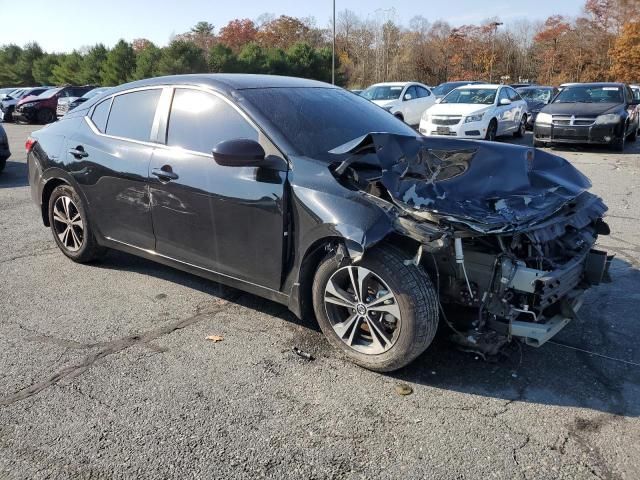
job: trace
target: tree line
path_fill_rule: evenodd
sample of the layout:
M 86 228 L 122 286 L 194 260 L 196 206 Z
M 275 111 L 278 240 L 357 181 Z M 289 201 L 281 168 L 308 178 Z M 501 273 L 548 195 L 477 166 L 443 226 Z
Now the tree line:
M 341 85 L 354 88 L 381 81 L 416 80 L 432 85 L 451 80 L 476 80 L 512 82 L 531 81 L 547 84 L 588 81 L 640 81 L 640 2 L 636 0 L 586 0 L 581 16 L 571 18 L 555 15 L 541 22 L 522 20 L 503 25 L 498 18 L 490 18 L 480 24 L 454 27 L 442 20 L 430 21 L 422 16 L 415 16 L 406 26 L 400 25 L 392 8 L 363 19 L 348 9 L 338 13 L 336 24 L 337 82 Z M 241 19 L 233 20 L 218 30 L 208 22 L 199 22 L 190 31 L 174 36 L 166 47 L 160 47 L 143 38 L 128 41 L 120 40 L 112 49 L 100 44 L 65 53 L 47 53 L 35 42 L 22 47 L 12 44 L 0 46 L 0 86 L 79 84 L 114 85 L 153 76 L 189 73 L 260 73 L 297 76 L 330 81 L 332 65 L 332 26 L 318 27 L 314 19 L 264 14 L 255 20 Z

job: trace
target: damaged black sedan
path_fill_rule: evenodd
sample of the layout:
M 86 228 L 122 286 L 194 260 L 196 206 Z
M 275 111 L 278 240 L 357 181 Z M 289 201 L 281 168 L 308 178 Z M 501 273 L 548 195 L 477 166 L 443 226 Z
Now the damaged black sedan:
M 130 252 L 285 304 L 298 316 L 315 317 L 329 341 L 361 367 L 389 372 L 410 363 L 431 344 L 441 319 L 471 348 L 490 338 L 495 346 L 515 339 L 539 347 L 575 317 L 585 289 L 606 279 L 610 256 L 594 248 L 598 235 L 609 234 L 603 201 L 591 193 L 589 180 L 562 158 L 529 148 L 478 141 L 426 138 L 363 98 L 323 83 L 293 78 L 244 75 L 200 75 L 157 78 L 123 85 L 78 107 L 59 121 L 36 132 L 27 142 L 29 177 L 32 195 L 60 250 L 75 262 L 88 262 L 101 256 L 109 248 Z M 472 324 L 460 322 L 456 315 L 446 314 L 453 305 L 474 313 Z

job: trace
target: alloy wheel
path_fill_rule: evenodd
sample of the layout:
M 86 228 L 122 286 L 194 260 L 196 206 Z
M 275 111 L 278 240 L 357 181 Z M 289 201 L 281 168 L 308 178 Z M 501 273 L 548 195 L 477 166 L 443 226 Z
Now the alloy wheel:
M 77 252 L 81 247 L 84 240 L 84 224 L 79 210 L 70 196 L 62 195 L 56 199 L 53 208 L 53 220 L 55 232 L 64 248 L 71 252 Z
M 328 318 L 335 332 L 341 340 L 353 349 L 361 353 L 375 355 L 388 351 L 398 339 L 401 327 L 401 313 L 396 297 L 384 281 L 377 275 L 367 268 L 355 266 L 349 266 L 338 269 L 330 278 L 325 288 L 324 298 L 325 308 Z

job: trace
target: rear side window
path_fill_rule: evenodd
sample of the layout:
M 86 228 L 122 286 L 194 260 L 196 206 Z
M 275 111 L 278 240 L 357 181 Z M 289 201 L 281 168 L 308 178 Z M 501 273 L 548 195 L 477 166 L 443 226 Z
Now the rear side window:
M 100 132 L 104 133 L 106 129 L 108 115 L 109 113 L 109 109 L 111 102 L 110 98 L 97 105 L 94 109 L 91 119 L 94 124 Z
M 210 154 L 215 146 L 222 141 L 241 138 L 259 140 L 258 132 L 231 106 L 223 100 L 209 93 L 201 91 L 188 89 L 176 89 L 174 95 L 168 126 L 167 139 L 167 145 L 180 147 L 188 150 Z
M 161 89 L 150 89 L 124 94 L 114 97 L 106 128 L 106 134 L 119 137 L 142 141 L 150 141 L 150 136 L 157 106 L 161 93 Z

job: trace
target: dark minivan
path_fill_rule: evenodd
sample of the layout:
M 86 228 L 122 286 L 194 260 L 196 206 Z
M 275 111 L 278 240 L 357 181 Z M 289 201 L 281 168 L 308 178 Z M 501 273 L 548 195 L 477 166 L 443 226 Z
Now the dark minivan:
M 639 118 L 637 106 L 640 102 L 635 98 L 631 89 L 628 85 L 620 83 L 586 83 L 568 85 L 560 91 L 550 104 L 542 108 L 536 119 L 534 130 L 534 146 L 542 146 L 557 143 L 572 143 L 609 145 L 617 151 L 623 151 L 627 140 L 635 141 L 637 137 Z

